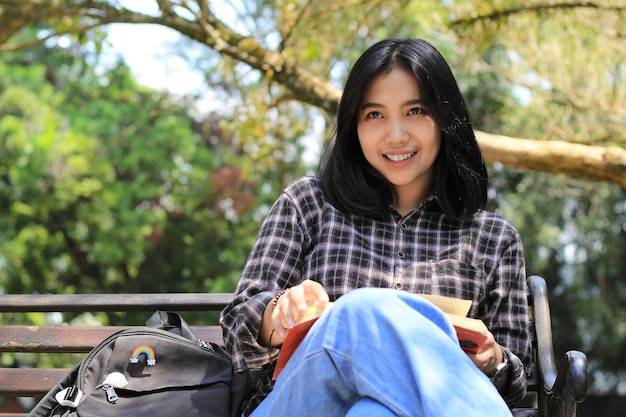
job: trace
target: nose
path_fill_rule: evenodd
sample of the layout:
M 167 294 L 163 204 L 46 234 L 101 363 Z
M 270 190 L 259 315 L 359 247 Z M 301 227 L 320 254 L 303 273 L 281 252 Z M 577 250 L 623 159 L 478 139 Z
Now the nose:
M 409 138 L 409 132 L 406 124 L 403 120 L 395 119 L 390 119 L 389 122 L 387 135 L 386 139 L 388 143 L 402 143 L 406 142 Z

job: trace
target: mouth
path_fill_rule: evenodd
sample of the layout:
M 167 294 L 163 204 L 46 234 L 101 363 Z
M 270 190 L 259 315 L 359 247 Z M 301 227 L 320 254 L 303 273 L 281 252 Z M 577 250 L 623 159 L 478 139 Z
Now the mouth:
M 390 155 L 392 154 L 383 154 L 384 158 L 388 159 L 388 160 L 396 162 L 400 162 L 408 159 L 415 155 L 418 152 L 411 152 L 407 153 Z

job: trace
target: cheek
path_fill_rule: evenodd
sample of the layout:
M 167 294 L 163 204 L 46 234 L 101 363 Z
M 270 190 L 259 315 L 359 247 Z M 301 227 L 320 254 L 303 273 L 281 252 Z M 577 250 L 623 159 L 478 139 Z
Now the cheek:
M 359 142 L 359 143 L 363 144 L 363 142 L 367 137 L 367 130 L 361 123 L 357 124 L 357 134 Z
M 425 145 L 428 146 L 435 155 L 439 153 L 441 146 L 442 136 L 441 138 L 441 133 L 438 127 L 434 123 L 424 127 L 422 132 L 423 136 L 421 137 L 426 138 Z
M 383 140 L 385 136 L 386 126 L 384 123 L 378 122 L 375 123 L 371 122 L 369 123 L 362 123 L 357 124 L 357 133 L 360 143 L 364 146 L 372 146 Z
M 361 151 L 365 159 L 368 163 L 372 164 L 373 160 L 372 153 L 373 155 L 372 147 L 367 145 L 368 144 L 361 141 L 360 140 L 361 150 Z
M 438 155 L 441 149 L 441 143 L 442 139 L 440 134 L 441 133 L 437 132 L 434 139 L 433 146 L 435 155 Z
M 365 129 L 359 126 L 357 126 L 357 130 L 358 140 L 362 151 L 365 155 L 367 157 L 374 147 L 376 142 L 372 140 L 371 130 Z

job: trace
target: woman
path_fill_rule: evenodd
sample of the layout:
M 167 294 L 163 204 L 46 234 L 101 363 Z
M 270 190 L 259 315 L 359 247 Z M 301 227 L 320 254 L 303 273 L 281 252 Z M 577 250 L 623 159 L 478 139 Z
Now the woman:
M 258 376 L 254 395 L 243 413 L 255 416 L 357 416 L 486 416 L 510 415 L 509 408 L 525 395 L 525 367 L 530 363 L 524 257 L 520 237 L 513 227 L 499 216 L 483 210 L 487 197 L 487 172 L 475 138 L 462 95 L 446 61 L 432 45 L 420 39 L 389 39 L 373 45 L 353 64 L 338 109 L 334 143 L 320 163 L 319 176 L 297 179 L 284 190 L 265 219 L 239 282 L 234 300 L 220 315 L 226 343 L 238 371 L 251 370 Z M 487 343 L 477 354 L 463 352 L 452 328 L 439 310 L 416 294 L 427 293 L 473 300 L 470 316 L 483 319 L 490 331 Z M 336 300 L 332 309 L 317 321 L 273 386 L 270 378 L 279 347 L 298 316 L 308 305 Z

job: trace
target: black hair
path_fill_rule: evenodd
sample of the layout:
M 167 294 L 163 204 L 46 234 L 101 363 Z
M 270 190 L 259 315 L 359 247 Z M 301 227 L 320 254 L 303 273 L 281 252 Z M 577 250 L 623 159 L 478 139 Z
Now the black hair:
M 396 195 L 395 187 L 368 163 L 361 149 L 357 132 L 357 120 L 364 93 L 373 79 L 378 76 L 399 68 L 414 74 L 420 86 L 427 111 L 441 131 L 441 145 L 434 167 L 434 190 L 439 205 L 445 214 L 455 219 L 471 217 L 478 209 L 483 208 L 487 200 L 487 171 L 473 131 L 466 105 L 453 74 L 445 59 L 433 45 L 421 39 L 396 38 L 381 41 L 368 48 L 355 63 L 348 76 L 339 105 L 334 130 L 333 139 L 329 140 L 319 165 L 319 172 L 325 196 L 331 204 L 346 213 L 375 218 L 380 218 L 386 214 Z

